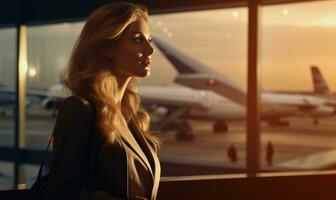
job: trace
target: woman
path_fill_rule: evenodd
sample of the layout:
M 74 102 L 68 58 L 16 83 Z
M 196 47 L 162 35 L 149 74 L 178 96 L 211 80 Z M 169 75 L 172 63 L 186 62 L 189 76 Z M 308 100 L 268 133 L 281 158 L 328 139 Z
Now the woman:
M 87 20 L 72 53 L 66 80 L 66 85 L 74 95 L 64 100 L 59 111 L 53 133 L 53 139 L 54 155 L 48 185 L 49 199 L 156 199 L 160 176 L 160 165 L 157 155 L 158 139 L 148 131 L 149 117 L 146 111 L 141 108 L 139 96 L 137 92 L 136 77 L 147 77 L 150 73 L 151 56 L 154 51 L 151 45 L 151 38 L 148 21 L 148 13 L 145 7 L 128 3 L 106 5 L 98 9 L 91 14 Z

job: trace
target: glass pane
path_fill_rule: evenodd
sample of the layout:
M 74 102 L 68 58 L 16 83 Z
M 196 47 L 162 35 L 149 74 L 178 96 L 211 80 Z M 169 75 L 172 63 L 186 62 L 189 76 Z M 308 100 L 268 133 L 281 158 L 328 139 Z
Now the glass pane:
M 12 188 L 13 186 L 14 175 L 13 172 L 14 167 L 13 163 L 9 162 L 0 161 L 0 190 L 5 189 Z
M 16 102 L 15 103 L 16 87 L 15 89 L 16 84 L 15 80 L 16 80 L 16 28 L 4 28 L 0 30 L 0 52 L 1 50 L 0 59 L 0 120 L 0 145 L 12 147 L 14 144 L 13 137 L 14 139 L 14 113 Z
M 23 164 L 22 166 L 21 164 L 22 170 L 19 172 L 21 173 L 20 176 L 22 180 L 22 182 L 30 186 L 31 185 L 34 183 L 38 174 L 39 166 L 37 165 L 27 164 Z M 49 170 L 45 170 L 43 171 L 47 171 Z M 44 172 L 43 175 L 45 174 Z
M 336 46 L 336 17 L 335 13 L 336 1 L 319 1 L 315 2 L 290 4 L 262 7 L 261 11 L 260 46 L 260 65 L 263 91 L 261 95 L 263 108 L 262 113 L 263 120 L 262 129 L 262 164 L 263 170 L 280 171 L 309 170 L 322 170 L 334 168 L 335 164 L 336 131 L 335 116 L 335 96 L 334 92 L 336 88 L 335 70 L 336 62 L 335 58 Z
M 153 120 L 152 130 L 158 129 L 163 133 L 159 134 L 162 144 L 159 154 L 162 165 L 162 176 L 172 176 L 240 173 L 245 172 L 246 138 L 245 120 L 246 114 L 245 108 L 235 99 L 224 91 L 215 91 L 209 82 L 204 88 L 196 86 L 198 78 L 184 79 L 183 76 L 199 76 L 214 73 L 222 80 L 227 80 L 219 84 L 227 84 L 228 79 L 234 83 L 245 96 L 247 65 L 247 8 L 235 8 L 170 14 L 164 14 L 152 16 L 151 26 L 156 52 L 153 57 L 151 76 L 140 81 L 144 95 L 152 93 L 153 98 L 148 100 L 152 104 L 148 106 Z
M 12 148 L 14 145 L 15 120 L 16 98 L 16 57 L 16 39 L 17 35 L 16 28 L 1 28 L 0 31 L 0 97 L 0 148 Z M 2 162 L 0 159 L 0 186 L 12 186 L 13 182 L 13 165 L 7 162 Z

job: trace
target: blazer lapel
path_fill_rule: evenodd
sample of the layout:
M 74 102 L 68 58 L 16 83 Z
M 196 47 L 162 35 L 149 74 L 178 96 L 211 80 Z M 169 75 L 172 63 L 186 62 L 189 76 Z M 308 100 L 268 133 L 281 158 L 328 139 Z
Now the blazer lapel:
M 135 134 L 139 139 L 139 140 L 142 144 L 144 147 L 147 154 L 148 155 L 147 158 L 151 160 L 153 172 L 154 172 L 154 183 L 152 193 L 152 198 L 150 199 L 156 199 L 156 197 L 160 180 L 160 166 L 159 161 L 153 148 L 150 147 L 150 145 L 142 133 L 142 132 L 138 127 L 133 120 L 131 118 L 130 125 L 133 130 Z
M 152 164 L 151 166 L 153 171 L 155 174 L 155 162 L 153 156 L 154 158 L 154 152 L 151 150 L 150 145 L 146 140 L 140 129 L 137 126 L 133 120 L 134 119 L 131 119 L 130 124 L 131 127 L 144 148 L 144 152 L 145 150 L 147 155 L 149 155 L 146 157 L 152 161 L 150 161 Z
M 153 177 L 154 176 L 151 165 L 150 164 L 146 156 L 140 147 L 137 142 L 128 128 L 126 121 L 124 119 L 120 119 L 121 123 L 120 125 L 121 125 L 119 130 L 121 133 L 122 138 L 127 145 L 128 145 L 130 149 L 134 151 L 135 154 L 139 156 L 139 158 L 143 161 Z

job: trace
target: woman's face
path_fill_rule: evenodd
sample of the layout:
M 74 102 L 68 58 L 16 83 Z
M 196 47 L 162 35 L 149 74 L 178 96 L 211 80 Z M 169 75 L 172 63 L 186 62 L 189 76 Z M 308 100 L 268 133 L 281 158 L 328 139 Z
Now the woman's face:
M 151 44 L 151 40 L 152 40 L 149 28 L 147 22 L 143 18 L 139 18 L 139 19 L 130 24 L 123 32 L 117 41 L 116 45 L 111 49 L 111 57 L 113 61 L 113 68 L 118 76 L 128 77 L 132 76 L 143 77 L 150 75 L 151 59 L 151 55 L 153 54 L 154 50 Z

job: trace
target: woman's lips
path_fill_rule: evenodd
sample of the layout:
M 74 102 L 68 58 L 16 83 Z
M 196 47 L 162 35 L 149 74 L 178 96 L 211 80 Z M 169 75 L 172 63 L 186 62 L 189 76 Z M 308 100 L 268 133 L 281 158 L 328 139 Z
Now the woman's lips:
M 141 64 L 145 66 L 150 66 L 152 61 L 150 60 L 152 59 L 148 58 L 143 61 L 141 61 Z

